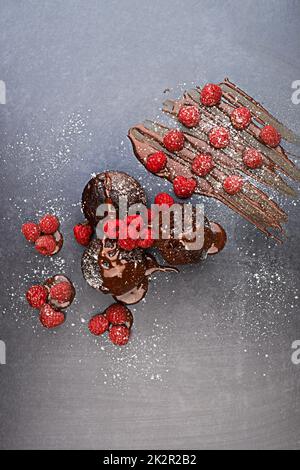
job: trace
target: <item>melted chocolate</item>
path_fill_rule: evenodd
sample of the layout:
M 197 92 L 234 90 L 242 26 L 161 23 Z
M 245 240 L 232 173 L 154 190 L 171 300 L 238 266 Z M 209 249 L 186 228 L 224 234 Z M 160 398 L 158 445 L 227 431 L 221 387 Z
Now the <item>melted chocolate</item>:
M 172 219 L 170 232 L 167 239 L 163 230 L 160 235 L 160 239 L 155 243 L 161 255 L 166 262 L 172 265 L 179 265 L 199 263 L 207 257 L 207 254 L 216 254 L 224 248 L 226 243 L 226 232 L 219 224 L 211 223 L 205 216 L 204 223 L 204 228 L 202 224 L 197 227 L 195 217 L 195 209 L 194 207 L 193 216 L 193 225 L 188 232 L 183 233 L 180 238 L 174 236 L 174 222 Z M 197 232 L 199 237 L 198 246 L 195 244 Z
M 132 143 L 135 155 L 144 166 L 149 155 L 157 151 L 163 151 L 167 157 L 167 166 L 157 175 L 172 182 L 176 176 L 181 175 L 195 179 L 197 183 L 195 192 L 202 195 L 218 199 L 254 225 L 265 234 L 279 239 L 273 229 L 283 232 L 282 224 L 287 221 L 287 215 L 268 195 L 254 185 L 251 181 L 262 183 L 290 196 L 295 196 L 297 192 L 279 175 L 279 171 L 295 180 L 300 180 L 300 171 L 288 157 L 281 145 L 274 149 L 263 144 L 259 139 L 260 125 L 270 123 L 279 129 L 283 137 L 292 142 L 299 143 L 300 138 L 280 123 L 260 105 L 233 84 L 227 80 L 221 84 L 223 91 L 223 97 L 220 105 L 209 108 L 202 106 L 200 102 L 200 89 L 190 90 L 179 100 L 168 100 L 164 103 L 163 111 L 172 115 L 176 120 L 180 106 L 191 105 L 198 106 L 201 114 L 199 126 L 189 129 L 176 122 L 184 133 L 186 145 L 182 151 L 173 153 L 166 150 L 163 145 L 163 136 L 170 129 L 159 123 L 147 121 L 130 129 L 128 135 Z M 247 105 L 255 117 L 246 130 L 240 131 L 235 130 L 230 124 L 229 115 L 237 105 Z M 223 125 L 230 129 L 231 139 L 230 146 L 222 150 L 216 150 L 209 143 L 208 134 L 211 128 L 217 125 Z M 192 161 L 198 153 L 210 153 L 214 159 L 215 166 L 211 173 L 204 178 L 199 177 L 192 172 Z M 242 192 L 234 196 L 228 195 L 223 188 L 224 177 L 241 172 L 245 173 L 252 181 L 246 180 Z M 244 148 L 253 147 L 263 153 L 264 165 L 262 169 L 253 171 L 247 168 L 243 163 L 242 155 Z
M 146 196 L 144 191 L 140 184 L 132 177 L 125 173 L 113 171 L 109 171 L 98 174 L 89 181 L 85 187 L 82 196 L 82 209 L 85 216 L 91 225 L 96 226 L 100 219 L 96 214 L 98 206 L 102 204 L 112 204 L 117 211 L 118 207 L 119 197 L 123 196 L 127 196 L 129 206 L 139 203 L 146 204 Z

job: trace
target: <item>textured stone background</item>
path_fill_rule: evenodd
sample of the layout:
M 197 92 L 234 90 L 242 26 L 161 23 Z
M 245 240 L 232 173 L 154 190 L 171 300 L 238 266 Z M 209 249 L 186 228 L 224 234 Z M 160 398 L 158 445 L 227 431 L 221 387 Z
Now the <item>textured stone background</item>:
M 180 275 L 156 276 L 145 302 L 134 307 L 135 325 L 131 342 L 126 349 L 115 348 L 104 338 L 95 340 L 87 332 L 86 323 L 91 315 L 109 305 L 111 299 L 94 291 L 83 282 L 80 270 L 81 249 L 70 236 L 73 225 L 81 218 L 79 203 L 82 188 L 93 172 L 110 168 L 124 170 L 138 177 L 145 186 L 150 197 L 168 185 L 147 174 L 134 158 L 126 134 L 130 125 L 157 115 L 165 88 L 171 88 L 170 96 L 176 96 L 193 83 L 217 82 L 228 76 L 271 109 L 278 118 L 300 133 L 299 117 L 300 107 L 291 103 L 291 83 L 300 78 L 300 1 L 151 0 L 105 1 L 3 1 L 0 6 L 0 79 L 6 81 L 7 105 L 0 105 L 1 204 L 1 296 L 0 337 L 7 345 L 7 364 L 0 367 L 0 448 L 173 448 L 300 448 L 299 367 L 291 363 L 291 343 L 300 337 L 299 300 L 299 207 L 296 201 L 282 201 L 290 215 L 286 242 L 281 247 L 267 240 L 237 216 L 214 201 L 205 201 L 208 215 L 224 223 L 229 235 L 229 245 L 221 255 L 201 266 L 184 268 Z M 29 286 L 56 272 L 63 272 L 72 278 L 77 287 L 77 300 L 69 310 L 66 324 L 56 332 L 44 331 L 24 300 L 24 293 Z M 66 241 L 62 252 L 54 259 L 41 259 L 23 240 L 19 232 L 22 221 L 47 211 L 54 210 L 60 216 Z

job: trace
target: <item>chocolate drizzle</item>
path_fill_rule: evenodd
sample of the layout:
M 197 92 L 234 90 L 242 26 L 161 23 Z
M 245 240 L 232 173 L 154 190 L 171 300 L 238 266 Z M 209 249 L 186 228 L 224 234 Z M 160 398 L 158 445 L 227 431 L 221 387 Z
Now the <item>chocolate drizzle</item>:
M 157 175 L 172 182 L 177 175 L 182 175 L 196 180 L 197 184 L 195 192 L 201 195 L 215 198 L 222 202 L 254 225 L 265 234 L 278 239 L 278 235 L 270 230 L 274 229 L 283 234 L 282 226 L 287 220 L 287 215 L 270 197 L 253 183 L 263 184 L 294 198 L 297 194 L 278 173 L 282 173 L 294 180 L 300 181 L 300 171 L 288 157 L 281 145 L 274 149 L 263 144 L 259 139 L 260 125 L 271 124 L 277 127 L 283 137 L 294 143 L 300 143 L 300 138 L 276 120 L 260 105 L 229 81 L 225 80 L 221 85 L 223 92 L 223 96 L 220 105 L 209 108 L 201 105 L 199 88 L 186 92 L 180 100 L 168 100 L 164 102 L 163 111 L 169 114 L 176 119 L 179 110 L 182 106 L 189 105 L 198 106 L 201 116 L 199 126 L 190 129 L 180 124 L 180 129 L 185 133 L 185 145 L 182 151 L 172 153 L 166 150 L 163 145 L 163 138 L 169 128 L 157 122 L 147 121 L 130 129 L 128 135 L 132 143 L 135 155 L 144 166 L 148 156 L 157 151 L 163 151 L 167 157 L 167 167 Z M 237 131 L 231 126 L 229 117 L 233 109 L 241 105 L 245 105 L 251 110 L 253 117 L 252 122 L 245 131 Z M 214 149 L 209 143 L 208 134 L 212 127 L 217 125 L 227 127 L 231 135 L 231 142 L 228 148 L 221 150 Z M 192 172 L 192 161 L 198 153 L 210 153 L 213 157 L 215 166 L 211 173 L 204 178 L 199 177 Z M 223 182 L 226 176 L 244 173 L 247 178 L 241 193 L 234 196 L 228 195 L 223 188 Z M 243 164 L 242 153 L 247 147 L 254 147 L 263 154 L 263 168 L 259 170 L 250 170 Z

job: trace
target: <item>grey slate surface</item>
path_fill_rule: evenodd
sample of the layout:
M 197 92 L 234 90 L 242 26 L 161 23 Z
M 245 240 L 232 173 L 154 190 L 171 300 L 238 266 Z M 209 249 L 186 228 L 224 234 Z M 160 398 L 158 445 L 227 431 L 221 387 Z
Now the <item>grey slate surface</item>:
M 6 82 L 7 104 L 0 106 L 1 204 L 1 299 L 0 336 L 7 346 L 7 365 L 0 365 L 0 448 L 86 448 L 99 449 L 170 448 L 174 449 L 243 448 L 300 448 L 299 367 L 291 363 L 292 342 L 300 338 L 299 299 L 299 204 L 295 201 L 282 201 L 290 215 L 285 243 L 281 247 L 267 240 L 248 224 L 214 201 L 206 201 L 208 215 L 224 223 L 229 235 L 229 244 L 222 254 L 200 267 L 185 267 L 179 275 L 158 276 L 153 280 L 147 300 L 134 308 L 135 323 L 132 341 L 126 349 L 115 348 L 104 338 L 95 341 L 87 332 L 86 323 L 90 316 L 108 305 L 112 299 L 91 290 L 83 281 L 80 270 L 81 249 L 72 241 L 71 228 L 81 217 L 78 203 L 82 189 L 92 173 L 109 168 L 123 170 L 138 177 L 145 186 L 150 198 L 167 185 L 146 173 L 133 156 L 126 134 L 130 125 L 156 116 L 166 88 L 171 88 L 171 96 L 178 96 L 185 87 L 195 82 L 219 81 L 228 76 L 271 109 L 278 118 L 300 133 L 300 106 L 291 103 L 292 82 L 300 78 L 300 1 L 221 1 L 115 0 L 17 1 L 0 0 L 0 79 Z M 29 286 L 56 272 L 66 272 L 77 286 L 77 301 L 69 311 L 66 324 L 56 332 L 43 331 L 38 324 L 36 313 L 25 304 L 24 293 Z M 55 260 L 41 259 L 22 239 L 19 229 L 23 220 L 33 218 L 47 210 L 56 210 L 61 217 L 66 241 L 62 252 Z

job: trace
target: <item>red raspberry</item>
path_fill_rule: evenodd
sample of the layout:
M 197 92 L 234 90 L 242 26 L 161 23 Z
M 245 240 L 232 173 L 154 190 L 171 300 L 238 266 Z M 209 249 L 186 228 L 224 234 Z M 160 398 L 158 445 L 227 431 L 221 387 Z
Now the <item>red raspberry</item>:
M 156 195 L 154 201 L 155 204 L 160 206 L 164 204 L 168 205 L 170 207 L 175 203 L 174 199 L 169 194 L 165 193 L 160 193 Z
M 39 227 L 40 227 L 42 233 L 47 234 L 51 234 L 55 233 L 58 229 L 60 224 L 56 216 L 49 214 L 45 214 L 47 215 L 43 216 L 39 223 Z
M 35 243 L 35 247 L 37 251 L 41 254 L 45 256 L 50 256 L 55 252 L 56 248 L 56 242 L 53 236 L 51 235 L 43 235 L 38 238 Z
M 129 339 L 130 331 L 126 326 L 122 325 L 114 325 L 116 326 L 112 326 L 109 332 L 109 337 L 110 339 L 115 345 L 122 346 L 127 344 Z
M 71 300 L 73 294 L 73 290 L 72 287 L 69 282 L 65 281 L 58 283 L 51 287 L 50 292 L 50 297 L 54 300 L 58 301 L 59 303 L 63 303 L 67 302 Z
M 198 125 L 200 120 L 200 113 L 198 107 L 194 106 L 185 106 L 181 107 L 178 113 L 178 120 L 185 126 L 189 128 L 194 127 Z
M 146 167 L 150 172 L 154 173 L 158 173 L 163 170 L 166 166 L 167 162 L 167 158 L 165 154 L 162 152 L 157 152 L 147 157 Z
M 126 217 L 125 221 L 127 225 L 128 237 L 135 240 L 139 237 L 140 232 L 143 227 L 144 223 L 143 217 L 140 215 L 130 215 Z
M 170 131 L 166 133 L 163 139 L 164 146 L 171 152 L 174 152 L 182 150 L 184 146 L 184 135 L 181 131 L 175 130 L 170 130 Z
M 238 107 L 232 111 L 231 116 L 230 114 L 231 121 L 233 125 L 236 129 L 241 130 L 246 129 L 250 123 L 252 118 L 251 113 L 248 108 L 244 107 Z
M 120 325 L 125 324 L 128 320 L 129 316 L 129 312 L 128 310 L 123 304 L 119 303 L 114 303 L 107 308 L 105 312 L 105 315 L 109 323 L 113 324 L 114 325 Z
M 74 236 L 76 240 L 79 244 L 83 246 L 87 246 L 89 243 L 91 239 L 93 233 L 93 229 L 91 225 L 90 225 L 86 223 L 82 224 L 78 224 L 74 226 L 73 230 Z
M 212 146 L 213 146 L 218 149 L 222 149 L 229 145 L 230 140 L 230 136 L 229 132 L 226 128 L 222 127 L 215 127 L 214 129 L 213 127 L 209 133 L 209 140 Z
M 139 248 L 146 249 L 152 247 L 154 243 L 154 241 L 152 237 L 152 232 L 150 229 L 146 229 L 141 233 L 141 237 L 138 241 L 137 243 Z
M 137 240 L 130 238 L 122 238 L 118 240 L 118 246 L 122 249 L 128 251 L 132 251 L 133 249 L 137 248 Z
M 222 89 L 217 85 L 213 84 L 209 83 L 211 84 L 206 84 L 202 89 L 200 98 L 201 102 L 204 106 L 213 106 L 219 104 L 221 100 L 222 94 Z
M 265 125 L 261 130 L 259 136 L 262 142 L 267 145 L 273 148 L 277 147 L 280 143 L 281 139 L 281 135 L 280 134 L 274 127 L 270 125 Z
M 60 311 L 54 309 L 48 304 L 46 304 L 41 308 L 40 313 L 40 320 L 43 326 L 47 328 L 52 328 L 56 327 L 60 325 L 65 322 L 65 317 L 63 313 Z
M 223 183 L 223 187 L 226 192 L 231 195 L 234 195 L 238 193 L 242 190 L 244 183 L 244 181 L 240 176 L 234 175 L 227 177 Z
M 244 150 L 243 155 L 243 161 L 246 166 L 252 169 L 257 169 L 262 167 L 263 163 L 263 157 L 261 153 L 255 149 L 253 148 L 249 148 Z
M 90 319 L 88 326 L 89 329 L 92 334 L 97 336 L 101 335 L 106 331 L 107 331 L 109 326 L 109 322 L 107 318 L 102 314 L 97 314 Z
M 174 191 L 177 196 L 181 198 L 187 198 L 191 197 L 195 190 L 197 184 L 195 180 L 192 178 L 187 178 L 183 176 L 177 176 L 173 181 L 173 185 Z
M 212 156 L 209 154 L 201 154 L 197 156 L 193 160 L 192 164 L 192 168 L 193 172 L 199 176 L 203 177 L 210 173 L 213 168 L 214 168 L 214 164 Z
M 38 309 L 39 309 L 46 303 L 48 295 L 48 291 L 47 290 L 44 286 L 38 285 L 34 285 L 28 290 L 26 294 L 26 298 L 31 307 Z
M 40 235 L 40 229 L 38 225 L 32 222 L 28 222 L 23 224 L 21 230 L 27 241 L 31 242 L 35 242 L 38 238 Z

